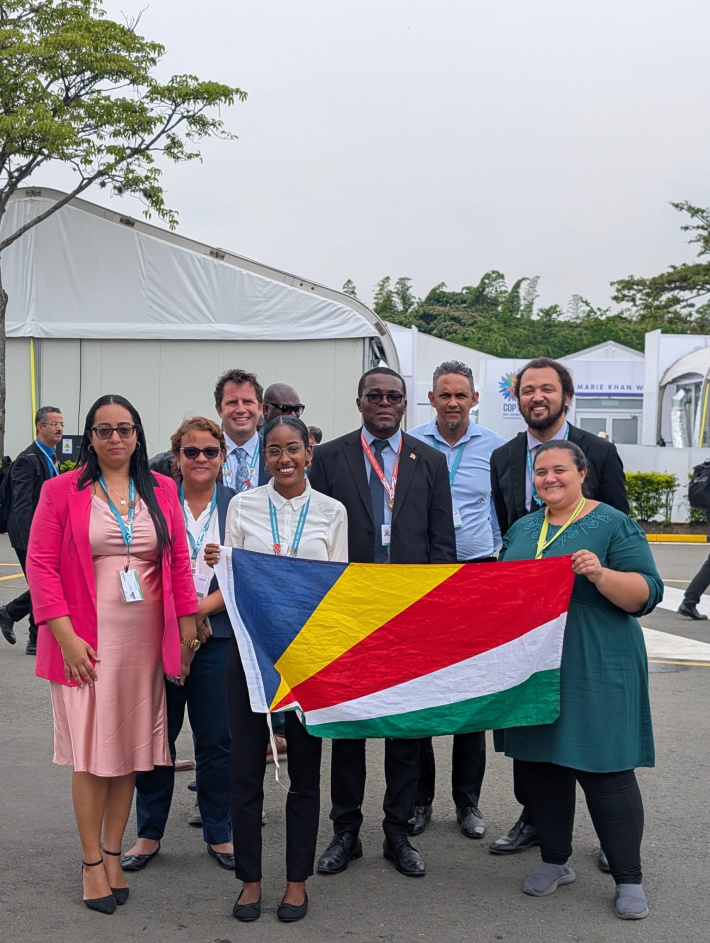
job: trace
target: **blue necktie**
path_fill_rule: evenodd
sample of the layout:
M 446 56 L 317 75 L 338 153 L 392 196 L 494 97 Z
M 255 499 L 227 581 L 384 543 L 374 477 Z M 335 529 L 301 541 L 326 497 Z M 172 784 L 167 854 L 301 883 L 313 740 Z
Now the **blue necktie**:
M 371 467 L 369 478 L 369 488 L 372 506 L 374 526 L 375 528 L 374 563 L 388 563 L 389 548 L 382 545 L 382 526 L 385 522 L 384 506 L 385 492 L 383 485 L 375 470 Z M 388 444 L 387 440 L 374 439 L 371 446 L 380 467 L 384 471 L 382 451 Z
M 247 479 L 249 475 L 249 471 L 247 461 L 247 454 L 244 448 L 239 447 L 235 450 L 237 457 L 237 469 L 236 474 L 237 480 L 236 485 L 236 489 L 239 493 L 243 490 Z

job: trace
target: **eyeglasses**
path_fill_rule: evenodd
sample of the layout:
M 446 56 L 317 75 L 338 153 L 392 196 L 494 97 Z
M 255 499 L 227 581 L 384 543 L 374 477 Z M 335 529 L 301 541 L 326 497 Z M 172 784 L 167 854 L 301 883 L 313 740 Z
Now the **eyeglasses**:
M 279 448 L 275 446 L 267 446 L 264 450 L 266 458 L 270 460 L 278 460 L 283 452 L 286 452 L 288 456 L 293 457 L 299 456 L 304 450 L 303 444 L 292 444 L 284 448 Z
M 115 428 L 107 424 L 101 424 L 91 428 L 98 440 L 108 440 L 112 435 L 114 431 L 118 433 L 119 437 L 123 439 L 128 439 L 133 435 L 137 427 L 133 424 L 129 423 L 119 423 Z
M 384 398 L 389 404 L 397 405 L 401 403 L 404 398 L 404 394 L 396 392 L 382 393 L 374 392 L 364 394 L 364 396 L 370 404 L 379 404 Z
M 188 460 L 195 460 L 202 454 L 209 460 L 215 460 L 220 454 L 221 450 L 219 446 L 210 446 L 202 449 L 192 446 L 180 448 L 180 450 Z
M 296 405 L 272 403 L 265 403 L 265 405 L 281 410 L 282 415 L 292 414 L 296 416 L 301 416 L 305 409 L 305 405 L 300 403 Z
M 60 428 L 65 428 L 65 422 L 52 421 L 54 422 L 44 422 L 40 423 L 41 425 L 48 426 L 55 429 Z

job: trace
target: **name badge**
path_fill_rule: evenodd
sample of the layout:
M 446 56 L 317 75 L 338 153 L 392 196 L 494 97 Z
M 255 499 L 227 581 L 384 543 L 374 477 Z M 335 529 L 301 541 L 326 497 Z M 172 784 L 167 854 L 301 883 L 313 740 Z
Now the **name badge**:
M 198 599 L 202 599 L 207 596 L 210 582 L 210 577 L 204 574 L 194 573 L 193 578 L 196 594 Z
M 390 546 L 391 542 L 391 524 L 382 524 L 381 527 L 381 542 L 383 547 Z
M 133 569 L 126 571 L 122 568 L 119 573 L 121 588 L 121 593 L 123 601 L 127 603 L 142 601 L 144 599 L 140 585 L 138 572 Z
M 462 522 L 459 508 L 453 508 L 453 518 L 454 528 L 458 529 L 462 527 Z

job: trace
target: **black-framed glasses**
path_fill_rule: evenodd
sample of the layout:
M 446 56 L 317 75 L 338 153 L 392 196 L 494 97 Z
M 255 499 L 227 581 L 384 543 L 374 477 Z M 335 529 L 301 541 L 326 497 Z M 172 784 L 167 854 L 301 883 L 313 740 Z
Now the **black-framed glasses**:
M 91 428 L 98 440 L 108 440 L 112 435 L 114 431 L 118 433 L 119 437 L 123 439 L 127 439 L 131 437 L 137 428 L 135 424 L 127 423 L 119 423 L 116 427 L 106 424 L 100 424 Z
M 299 456 L 304 450 L 304 445 L 301 443 L 293 443 L 284 448 L 280 448 L 275 446 L 265 446 L 264 453 L 267 459 L 272 460 L 278 460 L 283 452 L 292 457 Z
M 217 459 L 222 450 L 219 446 L 211 446 L 201 449 L 194 446 L 189 446 L 183 447 L 180 450 L 188 460 L 196 460 L 200 454 L 204 455 L 206 459 L 211 460 Z
M 364 396 L 370 404 L 374 405 L 380 403 L 384 398 L 389 404 L 397 405 L 401 403 L 404 398 L 404 394 L 397 392 L 380 393 L 378 392 L 365 393 Z
M 305 405 L 300 403 L 296 405 L 286 404 L 281 404 L 269 402 L 264 405 L 279 409 L 283 415 L 292 414 L 296 416 L 301 416 L 305 409 Z

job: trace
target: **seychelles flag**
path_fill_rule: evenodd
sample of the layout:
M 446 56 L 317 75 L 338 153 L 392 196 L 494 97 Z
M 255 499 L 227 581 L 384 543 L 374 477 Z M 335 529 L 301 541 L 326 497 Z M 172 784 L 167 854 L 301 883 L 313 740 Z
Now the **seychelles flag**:
M 421 737 L 552 722 L 559 716 L 559 674 L 566 617 L 574 578 L 568 556 L 529 561 L 484 564 L 412 565 L 348 564 L 303 560 L 223 548 L 217 573 L 241 655 L 254 712 L 298 710 L 309 733 L 326 738 Z

